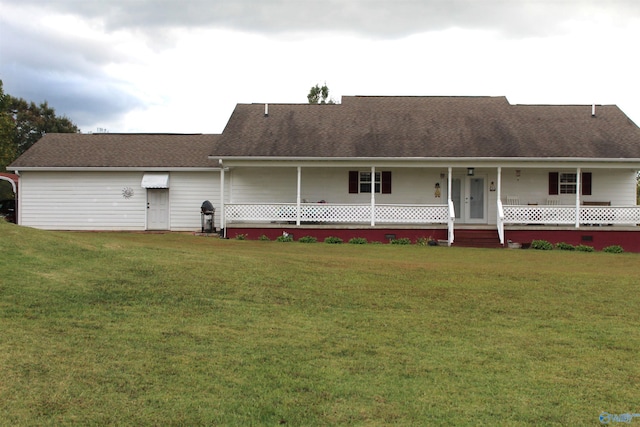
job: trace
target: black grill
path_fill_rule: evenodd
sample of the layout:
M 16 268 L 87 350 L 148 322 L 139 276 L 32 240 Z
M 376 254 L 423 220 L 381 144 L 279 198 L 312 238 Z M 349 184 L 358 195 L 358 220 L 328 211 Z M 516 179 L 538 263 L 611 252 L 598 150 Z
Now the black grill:
M 202 203 L 201 208 L 201 231 L 204 233 L 214 233 L 215 231 L 214 221 L 215 213 L 215 209 L 210 201 L 207 200 Z

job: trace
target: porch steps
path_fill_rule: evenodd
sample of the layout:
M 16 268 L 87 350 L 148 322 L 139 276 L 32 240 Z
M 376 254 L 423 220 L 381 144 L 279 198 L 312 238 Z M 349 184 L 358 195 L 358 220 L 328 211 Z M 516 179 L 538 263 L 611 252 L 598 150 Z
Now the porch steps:
M 455 237 L 453 246 L 460 247 L 491 248 L 503 248 L 500 242 L 497 230 L 467 229 L 457 229 L 455 232 Z

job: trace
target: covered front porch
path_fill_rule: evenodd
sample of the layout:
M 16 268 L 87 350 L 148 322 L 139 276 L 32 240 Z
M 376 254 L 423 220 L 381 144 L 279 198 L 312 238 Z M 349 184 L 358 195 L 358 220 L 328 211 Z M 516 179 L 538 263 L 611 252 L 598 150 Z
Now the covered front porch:
M 238 167 L 226 170 L 233 178 L 225 185 L 225 168 L 221 170 L 221 193 L 228 192 L 220 214 L 221 229 L 261 225 L 272 227 L 282 226 L 303 228 L 317 226 L 323 229 L 345 227 L 364 229 L 368 228 L 401 227 L 446 230 L 444 238 L 449 245 L 454 243 L 457 229 L 474 225 L 495 230 L 502 245 L 506 243 L 505 228 L 516 226 L 571 227 L 575 229 L 598 226 L 633 228 L 640 224 L 640 208 L 630 196 L 629 188 L 635 188 L 635 173 L 629 169 L 612 170 L 600 165 L 589 165 L 587 182 L 583 181 L 583 168 L 570 169 L 565 165 L 528 167 L 513 165 L 508 167 L 481 165 L 470 166 L 454 165 L 445 168 L 435 165 L 391 164 L 364 168 L 360 165 L 343 167 L 320 168 L 316 165 L 308 166 L 254 168 L 251 173 Z M 271 187 L 248 198 L 246 190 L 266 179 L 266 175 L 272 175 Z M 351 170 L 358 170 L 359 180 L 353 186 L 357 191 L 351 191 Z M 558 182 L 551 183 L 551 174 L 559 175 Z M 349 175 L 349 192 L 345 191 L 347 171 Z M 363 185 L 362 176 L 372 180 Z M 552 184 L 556 186 L 558 192 L 551 191 Z M 390 182 L 393 173 L 393 192 Z M 311 203 L 307 198 L 318 199 Z
M 449 205 L 352 205 L 308 203 L 248 204 L 225 204 L 225 214 L 227 227 L 236 228 L 251 224 L 278 228 L 295 226 L 301 229 L 308 228 L 328 228 L 349 227 L 353 228 L 374 227 L 382 228 L 410 226 L 414 228 L 433 229 L 438 224 L 447 229 L 447 242 L 453 244 L 455 237 L 455 210 L 451 201 Z M 481 229 L 493 228 L 497 231 L 501 244 L 505 244 L 505 229 L 515 229 L 534 231 L 555 226 L 551 230 L 579 228 L 593 231 L 593 227 L 612 227 L 619 231 L 640 231 L 637 226 L 640 222 L 640 206 L 572 206 L 504 205 L 499 200 L 497 209 L 500 214 L 496 226 L 483 226 L 479 224 L 474 228 Z M 464 227 L 468 229 L 470 225 L 458 224 L 459 228 Z

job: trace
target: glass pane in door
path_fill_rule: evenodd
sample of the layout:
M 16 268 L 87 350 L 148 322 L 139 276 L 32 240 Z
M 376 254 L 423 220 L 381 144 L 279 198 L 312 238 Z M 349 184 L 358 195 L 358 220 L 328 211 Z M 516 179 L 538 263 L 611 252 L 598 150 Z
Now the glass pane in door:
M 479 220 L 484 219 L 484 178 L 474 178 L 469 178 L 469 219 L 477 219 Z

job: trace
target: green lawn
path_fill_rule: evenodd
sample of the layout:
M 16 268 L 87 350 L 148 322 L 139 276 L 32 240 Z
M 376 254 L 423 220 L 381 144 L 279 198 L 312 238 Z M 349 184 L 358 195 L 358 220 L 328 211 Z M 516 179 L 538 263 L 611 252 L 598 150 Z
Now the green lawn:
M 640 413 L 640 257 L 636 254 L 580 253 L 563 251 L 497 250 L 391 245 L 336 245 L 224 240 L 181 234 L 91 233 L 46 232 L 0 223 L 0 411 L 0 425 L 292 425 L 599 425 L 599 414 Z

